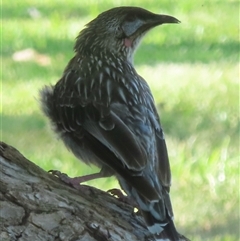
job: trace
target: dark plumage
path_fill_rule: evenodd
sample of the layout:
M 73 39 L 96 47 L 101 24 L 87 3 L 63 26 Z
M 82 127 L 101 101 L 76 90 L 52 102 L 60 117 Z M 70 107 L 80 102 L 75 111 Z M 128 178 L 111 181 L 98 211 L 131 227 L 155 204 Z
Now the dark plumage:
M 118 179 L 121 186 L 128 195 L 136 201 L 141 209 L 149 229 L 155 236 L 157 240 L 182 240 L 176 230 L 173 221 L 173 214 L 169 194 L 171 182 L 171 176 L 167 150 L 163 133 L 159 118 L 150 89 L 145 80 L 138 75 L 133 65 L 133 54 L 139 42 L 148 30 L 158 25 L 166 23 L 179 23 L 177 19 L 171 16 L 154 14 L 141 8 L 133 7 L 119 7 L 104 12 L 85 26 L 77 38 L 75 46 L 75 54 L 65 69 L 63 75 L 55 86 L 47 86 L 41 90 L 41 99 L 43 111 L 50 120 L 54 128 L 65 144 L 74 154 L 78 158 L 86 163 L 94 164 L 101 168 L 101 173 L 95 177 L 115 175 Z

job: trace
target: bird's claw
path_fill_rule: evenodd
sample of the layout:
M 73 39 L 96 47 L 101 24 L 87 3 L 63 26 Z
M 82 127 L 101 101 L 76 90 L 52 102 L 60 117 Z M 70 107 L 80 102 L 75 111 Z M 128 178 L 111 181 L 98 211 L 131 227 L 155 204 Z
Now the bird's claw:
M 68 175 L 57 170 L 49 170 L 48 173 L 50 173 L 58 178 L 63 182 L 68 185 L 73 187 L 73 188 L 82 192 L 86 194 L 87 196 L 89 193 L 89 189 L 90 187 L 86 185 L 81 185 L 82 177 L 76 177 L 72 178 L 68 176 Z
M 123 198 L 127 197 L 122 193 L 123 192 L 119 189 L 116 188 L 112 189 L 111 189 L 106 192 L 110 193 L 113 197 L 114 196 L 120 199 Z
M 134 200 L 127 196 L 123 194 L 123 193 L 120 189 L 114 188 L 115 189 L 111 189 L 107 191 L 111 195 L 118 198 L 121 201 L 135 207 L 138 207 L 138 205 Z
M 66 174 L 64 173 L 59 172 L 61 171 L 55 170 L 50 170 L 47 172 L 57 177 L 62 181 L 67 184 L 72 184 L 71 180 L 73 179 L 71 178 Z

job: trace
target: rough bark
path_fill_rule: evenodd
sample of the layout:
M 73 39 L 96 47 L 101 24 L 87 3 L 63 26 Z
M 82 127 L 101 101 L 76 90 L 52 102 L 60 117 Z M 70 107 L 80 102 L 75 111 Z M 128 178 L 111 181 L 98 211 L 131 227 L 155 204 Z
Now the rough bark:
M 0 141 L 0 220 L 1 224 L 0 229 L 0 241 L 51 241 L 53 240 L 58 241 L 124 241 L 148 241 L 153 240 L 146 228 L 141 216 L 133 212 L 133 207 L 126 204 L 111 196 L 107 193 L 92 187 L 86 187 L 86 190 L 80 191 L 73 188 L 63 183 L 56 177 L 43 170 L 27 159 L 14 148 Z

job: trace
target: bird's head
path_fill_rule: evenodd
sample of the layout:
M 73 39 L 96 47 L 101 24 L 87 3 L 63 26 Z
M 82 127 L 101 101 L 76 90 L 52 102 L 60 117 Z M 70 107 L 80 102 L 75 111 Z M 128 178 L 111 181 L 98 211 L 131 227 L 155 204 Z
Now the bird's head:
M 118 57 L 124 58 L 131 62 L 132 62 L 134 53 L 140 41 L 147 31 L 158 25 L 169 23 L 179 23 L 179 20 L 171 16 L 166 15 L 156 14 L 141 8 L 137 7 L 118 7 L 109 10 L 102 13 L 96 18 L 87 24 L 85 29 L 81 31 L 77 39 L 75 47 L 76 52 L 83 54 L 97 53 L 99 55 L 101 51 L 101 53 L 110 52 Z

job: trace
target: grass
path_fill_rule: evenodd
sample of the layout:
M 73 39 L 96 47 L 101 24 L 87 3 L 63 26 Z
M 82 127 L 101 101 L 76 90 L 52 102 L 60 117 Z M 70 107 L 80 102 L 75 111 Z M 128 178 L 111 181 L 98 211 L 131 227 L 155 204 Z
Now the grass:
M 131 1 L 90 0 L 84 3 L 75 0 L 67 1 L 30 0 L 17 1 L 10 0 L 3 3 L 2 20 L 2 42 L 1 46 L 2 72 L 1 139 L 19 150 L 28 158 L 46 170 L 57 169 L 67 173 L 71 176 L 81 175 L 94 172 L 96 168 L 87 167 L 80 163 L 68 152 L 60 141 L 56 141 L 48 126 L 47 121 L 40 111 L 37 99 L 39 90 L 43 85 L 54 83 L 59 79 L 65 66 L 73 54 L 72 49 L 75 37 L 87 22 L 100 12 L 117 5 L 137 5 L 156 12 L 168 13 L 180 19 L 182 23 L 178 25 L 167 25 L 154 29 L 145 38 L 135 57 L 137 71 L 148 81 L 156 101 L 166 135 L 172 169 L 173 182 L 171 193 L 178 229 L 194 241 L 232 241 L 239 240 L 239 69 L 239 40 L 238 33 L 239 1 L 185 1 L 149 0 Z M 12 57 L 15 52 L 27 48 L 32 48 L 50 60 L 45 63 L 35 61 L 15 62 Z M 116 187 L 117 183 L 114 178 L 89 182 L 89 184 L 105 190 Z M 32 18 L 28 10 L 34 6 L 40 13 L 40 17 Z

